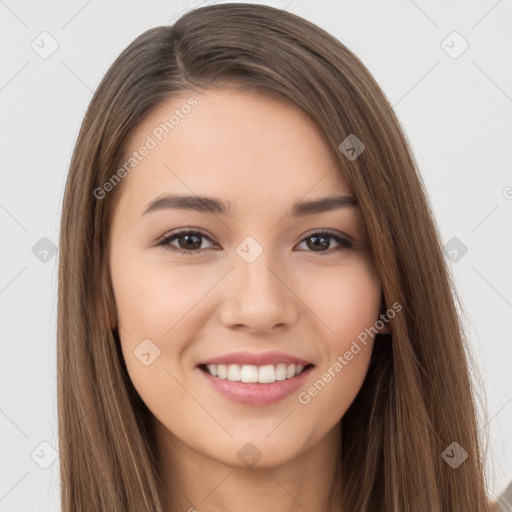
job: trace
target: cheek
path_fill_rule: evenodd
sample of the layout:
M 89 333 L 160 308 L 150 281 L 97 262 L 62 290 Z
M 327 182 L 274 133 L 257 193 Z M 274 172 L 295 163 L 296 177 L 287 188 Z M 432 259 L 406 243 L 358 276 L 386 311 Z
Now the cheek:
M 143 261 L 142 257 L 137 258 L 135 249 L 131 248 L 131 252 L 113 251 L 111 257 L 111 274 L 113 290 L 117 308 L 118 328 L 123 356 L 132 383 L 146 405 L 157 416 L 168 410 L 170 403 L 186 403 L 189 398 L 186 392 L 178 383 L 183 381 L 180 365 L 180 356 L 187 344 L 189 339 L 185 331 L 191 327 L 187 322 L 187 314 L 206 292 L 206 283 L 200 283 L 191 279 L 190 273 L 180 271 L 179 267 L 165 268 L 160 264 L 150 261 Z M 133 255 L 126 258 L 119 257 L 122 253 Z
M 381 287 L 380 280 L 371 262 L 366 259 L 339 272 L 335 278 L 317 280 L 317 292 L 314 297 L 323 324 L 329 328 L 322 329 L 324 357 L 321 364 L 311 376 L 301 389 L 297 399 L 303 418 L 322 418 L 322 425 L 317 424 L 319 432 L 338 421 L 350 406 L 360 389 L 366 376 L 372 352 L 375 323 L 378 319 L 381 303 Z
M 322 332 L 326 334 L 324 338 L 328 349 L 339 351 L 366 328 L 374 325 L 379 315 L 381 304 L 381 286 L 380 279 L 369 257 L 359 257 L 343 267 L 325 269 L 321 272 L 317 272 L 313 277 L 303 277 L 304 288 L 301 294 L 306 298 L 305 302 L 317 316 L 319 320 L 323 325 Z
M 199 272 L 192 266 L 173 266 L 138 255 L 133 247 L 127 251 L 113 250 L 111 257 L 111 273 L 113 290 L 117 308 L 118 328 L 123 356 L 131 379 L 135 387 L 150 409 L 158 410 L 162 399 L 171 396 L 178 401 L 188 398 L 172 376 L 183 382 L 185 370 L 190 366 L 190 357 L 187 350 L 198 328 L 196 313 L 208 316 L 206 296 L 219 279 L 219 272 Z M 132 255 L 123 259 L 121 254 Z
M 145 337 L 163 340 L 171 336 L 171 332 L 187 315 L 215 283 L 219 276 L 210 274 L 202 275 L 200 279 L 193 275 L 193 271 L 184 267 L 176 266 L 170 267 L 158 262 L 124 259 L 116 258 L 114 253 L 111 275 L 119 322 L 133 338 Z

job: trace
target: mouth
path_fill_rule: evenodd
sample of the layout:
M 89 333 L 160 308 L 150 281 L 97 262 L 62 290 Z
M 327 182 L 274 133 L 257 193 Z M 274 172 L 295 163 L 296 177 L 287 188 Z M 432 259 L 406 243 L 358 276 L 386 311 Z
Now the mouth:
M 252 354 L 246 352 L 233 354 L 219 358 L 209 360 L 197 365 L 195 369 L 206 384 L 223 397 L 240 404 L 254 406 L 263 406 L 276 403 L 297 392 L 315 366 L 308 361 L 283 354 L 274 353 Z
M 202 364 L 198 366 L 199 369 L 218 379 L 233 382 L 268 384 L 292 379 L 306 371 L 314 365 L 310 363 L 305 365 L 297 364 L 278 363 L 280 364 L 268 364 L 259 366 L 255 365 L 225 364 Z

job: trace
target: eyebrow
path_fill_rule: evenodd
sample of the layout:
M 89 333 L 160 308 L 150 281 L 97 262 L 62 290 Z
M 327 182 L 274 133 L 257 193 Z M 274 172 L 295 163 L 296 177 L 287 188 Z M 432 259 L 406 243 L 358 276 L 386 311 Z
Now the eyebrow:
M 225 203 L 215 198 L 204 196 L 182 196 L 170 194 L 164 194 L 157 197 L 148 203 L 142 215 L 145 215 L 151 212 L 168 209 L 178 209 L 191 210 L 200 212 L 233 216 L 234 212 L 232 206 L 229 202 Z M 309 201 L 300 201 L 295 203 L 292 207 L 291 212 L 291 216 L 300 217 L 308 215 L 321 213 L 347 207 L 353 207 L 357 206 L 357 201 L 352 196 L 345 196 L 337 195 Z

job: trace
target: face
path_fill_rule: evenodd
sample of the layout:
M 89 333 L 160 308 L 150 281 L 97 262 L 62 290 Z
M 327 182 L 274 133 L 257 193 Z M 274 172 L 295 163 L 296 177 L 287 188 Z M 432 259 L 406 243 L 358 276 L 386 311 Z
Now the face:
M 151 412 L 170 449 L 188 448 L 218 462 L 241 467 L 252 458 L 259 458 L 258 467 L 274 467 L 301 455 L 331 436 L 364 382 L 374 339 L 363 332 L 377 321 L 380 309 L 381 285 L 370 255 L 361 215 L 335 157 L 311 122 L 296 106 L 263 95 L 225 89 L 179 97 L 164 103 L 141 123 L 129 138 L 126 158 L 138 159 L 124 178 L 112 220 L 109 260 L 123 355 L 133 384 Z

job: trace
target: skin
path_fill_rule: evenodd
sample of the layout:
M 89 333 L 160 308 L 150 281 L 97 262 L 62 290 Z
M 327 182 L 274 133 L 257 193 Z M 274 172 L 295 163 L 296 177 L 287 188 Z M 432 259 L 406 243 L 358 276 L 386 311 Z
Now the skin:
M 160 105 L 130 134 L 126 154 L 136 151 L 156 127 L 192 96 L 199 104 L 124 178 L 112 220 L 109 261 L 123 355 L 133 384 L 153 415 L 159 451 L 159 463 L 173 510 L 271 512 L 340 510 L 340 420 L 360 390 L 368 368 L 373 339 L 307 404 L 300 404 L 295 393 L 273 405 L 255 406 L 238 404 L 223 396 L 198 376 L 197 364 L 206 359 L 241 350 L 259 353 L 274 349 L 311 361 L 315 366 L 300 390 L 307 390 L 349 348 L 360 332 L 377 321 L 381 305 L 381 285 L 371 257 L 359 208 L 353 206 L 296 218 L 289 216 L 293 202 L 351 193 L 335 157 L 317 130 L 300 109 L 287 102 L 259 94 L 222 89 L 176 97 Z M 158 210 L 142 216 L 147 203 L 163 193 L 207 195 L 233 204 L 234 216 L 175 209 Z M 157 244 L 162 237 L 183 228 L 200 228 L 208 237 L 199 239 L 201 250 L 189 255 L 173 252 Z M 330 229 L 352 240 L 355 247 L 341 249 L 335 238 L 329 238 L 330 247 L 318 250 L 304 236 L 308 231 Z M 249 235 L 264 249 L 261 255 L 250 264 L 238 255 L 235 248 Z M 133 353 L 145 338 L 159 348 L 160 356 L 146 367 Z M 245 465 L 236 455 L 250 441 L 262 456 L 252 468 Z M 169 243 L 179 249 L 180 238 Z

